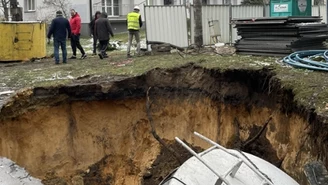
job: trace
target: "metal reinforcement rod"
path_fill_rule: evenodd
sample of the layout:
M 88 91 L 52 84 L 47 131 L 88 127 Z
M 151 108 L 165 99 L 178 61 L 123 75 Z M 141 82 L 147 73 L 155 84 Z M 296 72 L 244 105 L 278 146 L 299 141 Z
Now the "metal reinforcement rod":
M 258 169 L 254 168 L 254 166 L 250 165 L 247 160 L 244 160 L 240 155 L 229 152 L 228 150 L 217 143 L 202 135 L 196 132 L 194 132 L 195 135 L 202 139 L 210 144 L 211 144 L 222 150 L 227 153 L 242 160 L 244 163 L 245 164 L 258 175 L 268 183 L 271 185 L 274 185 L 271 181 L 266 178 Z
M 200 161 L 209 169 L 220 179 L 227 185 L 230 185 L 230 183 L 223 177 L 219 174 L 212 168 L 206 163 L 207 162 L 203 160 L 201 156 L 200 156 L 187 145 L 181 140 L 177 137 L 175 137 L 175 140 L 179 143 L 186 149 L 194 156 Z

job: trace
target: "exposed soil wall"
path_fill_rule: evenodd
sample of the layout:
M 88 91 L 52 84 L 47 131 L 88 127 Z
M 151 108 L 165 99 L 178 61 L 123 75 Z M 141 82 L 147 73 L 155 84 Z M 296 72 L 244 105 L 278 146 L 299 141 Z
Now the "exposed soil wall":
M 306 184 L 302 166 L 312 160 L 322 159 L 326 163 L 327 137 L 325 120 L 299 106 L 293 100 L 293 95 L 290 90 L 281 88 L 279 82 L 269 70 L 250 71 L 238 70 L 221 72 L 188 65 L 181 68 L 165 70 L 156 69 L 142 76 L 111 82 L 98 80 L 97 82 L 83 81 L 71 86 L 46 88 L 38 88 L 20 93 L 2 108 L 0 126 L 0 155 L 11 159 L 23 166 L 33 175 L 39 178 L 47 179 L 50 185 L 52 179 L 59 177 L 69 184 L 81 184 L 82 180 L 86 184 L 147 184 L 157 183 L 171 170 L 178 165 L 161 147 L 150 133 L 150 126 L 146 113 L 146 91 L 152 86 L 149 97 L 153 104 L 151 111 L 158 134 L 174 147 L 174 137 L 178 136 L 194 146 L 204 148 L 210 147 L 193 136 L 192 132 L 196 131 L 228 147 L 241 149 L 261 157 L 282 168 L 302 184 Z M 181 148 L 177 149 L 184 159 L 190 156 Z M 264 132 L 252 143 L 247 142 L 262 130 Z M 169 167 L 161 165 L 167 162 Z

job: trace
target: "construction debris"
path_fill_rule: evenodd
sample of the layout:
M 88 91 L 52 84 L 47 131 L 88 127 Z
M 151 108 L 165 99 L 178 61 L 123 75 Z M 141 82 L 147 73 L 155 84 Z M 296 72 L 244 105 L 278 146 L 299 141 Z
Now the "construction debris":
M 165 53 L 170 53 L 171 49 L 171 45 L 167 43 L 163 44 L 155 44 L 151 45 L 151 47 L 152 51 L 158 53 L 156 52 Z
M 6 95 L 14 93 L 14 91 L 2 91 L 4 92 L 0 92 L 0 95 Z
M 246 19 L 237 19 L 233 20 L 236 28 L 241 39 L 237 40 L 235 46 L 238 54 L 264 55 L 275 56 L 284 56 L 293 52 L 303 50 L 325 49 L 323 43 L 328 37 L 328 25 L 321 22 L 322 18 L 314 16 L 315 17 L 285 17 Z
M 42 185 L 41 180 L 34 178 L 27 172 L 26 172 L 24 168 L 22 168 L 17 165 L 12 161 L 6 158 L 4 158 L 0 157 L 0 184 L 7 185 Z
M 319 161 L 314 161 L 305 165 L 304 170 L 305 173 L 307 177 L 309 184 L 312 185 L 327 184 L 328 182 L 328 172 L 323 162 Z

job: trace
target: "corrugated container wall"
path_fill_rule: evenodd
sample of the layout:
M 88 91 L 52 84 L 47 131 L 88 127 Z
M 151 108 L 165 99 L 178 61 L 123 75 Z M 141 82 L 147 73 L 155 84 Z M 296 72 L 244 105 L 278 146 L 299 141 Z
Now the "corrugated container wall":
M 188 45 L 187 25 L 187 21 L 186 8 L 183 6 L 145 6 L 145 15 L 146 25 L 147 41 L 156 41 L 169 43 L 181 47 L 187 47 Z
M 0 61 L 19 61 L 26 60 L 34 58 L 42 58 L 46 56 L 46 32 L 45 34 L 46 27 L 44 23 L 36 22 L 0 22 L 0 28 L 1 32 L 0 33 Z

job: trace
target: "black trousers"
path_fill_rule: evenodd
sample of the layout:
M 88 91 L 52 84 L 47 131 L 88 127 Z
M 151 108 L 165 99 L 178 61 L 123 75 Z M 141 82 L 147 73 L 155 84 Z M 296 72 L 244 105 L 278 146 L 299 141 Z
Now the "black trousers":
M 83 56 L 85 53 L 84 49 L 83 48 L 80 43 L 80 35 L 73 35 L 72 33 L 71 38 L 71 44 L 73 55 L 76 56 L 77 47 L 78 48 Z
M 92 32 L 93 40 L 93 53 L 95 54 L 97 51 L 97 40 L 98 40 L 95 34 L 93 33 Z
M 93 53 L 96 53 L 97 49 L 97 39 L 95 35 L 93 38 Z
M 109 42 L 109 40 L 99 40 L 101 53 L 104 57 L 105 56 L 108 55 L 106 53 Z

